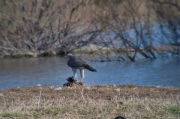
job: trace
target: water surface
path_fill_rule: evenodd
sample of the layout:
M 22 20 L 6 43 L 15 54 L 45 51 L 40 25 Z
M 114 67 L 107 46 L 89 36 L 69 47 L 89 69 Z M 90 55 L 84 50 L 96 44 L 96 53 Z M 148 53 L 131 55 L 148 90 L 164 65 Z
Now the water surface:
M 145 86 L 148 85 L 163 86 L 167 86 L 180 87 L 180 58 L 171 58 L 167 59 L 145 60 L 134 62 L 120 62 L 116 61 L 112 62 L 96 62 L 88 61 L 98 72 L 96 73 L 85 70 L 85 78 L 84 83 L 92 85 L 97 84 L 132 84 Z M 46 58 L 33 58 L 11 59 L 0 59 L 0 89 L 14 88 L 21 87 L 32 86 L 36 86 L 37 84 L 53 86 L 62 86 L 66 81 L 65 79 L 70 76 L 73 76 L 72 70 L 67 65 L 67 59 L 59 57 L 50 57 Z M 80 79 L 79 70 L 78 72 L 78 76 Z

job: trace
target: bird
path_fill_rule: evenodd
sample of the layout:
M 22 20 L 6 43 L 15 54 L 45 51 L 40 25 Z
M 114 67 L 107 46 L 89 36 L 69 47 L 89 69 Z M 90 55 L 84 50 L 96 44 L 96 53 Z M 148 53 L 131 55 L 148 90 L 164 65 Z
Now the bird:
M 69 57 L 67 64 L 70 68 L 71 66 L 74 75 L 74 79 L 78 80 L 77 79 L 77 71 L 79 68 L 81 79 L 81 81 L 82 83 L 85 77 L 84 72 L 85 68 L 86 69 L 93 72 L 97 72 L 97 70 L 91 67 L 85 60 L 86 59 L 80 58 L 82 57 L 75 56 L 71 54 L 67 54 L 68 59 Z

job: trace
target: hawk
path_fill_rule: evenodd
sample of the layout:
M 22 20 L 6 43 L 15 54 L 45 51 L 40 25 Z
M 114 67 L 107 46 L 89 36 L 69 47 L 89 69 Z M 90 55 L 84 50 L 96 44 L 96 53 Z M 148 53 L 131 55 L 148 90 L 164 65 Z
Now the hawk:
M 80 71 L 81 81 L 82 82 L 85 76 L 84 74 L 84 70 L 86 69 L 93 72 L 97 72 L 97 70 L 93 68 L 83 59 L 79 57 L 75 56 L 71 55 L 73 54 L 68 54 L 67 57 L 69 58 L 67 64 L 70 68 L 71 66 L 74 75 L 74 79 L 77 79 L 77 69 L 81 70 Z

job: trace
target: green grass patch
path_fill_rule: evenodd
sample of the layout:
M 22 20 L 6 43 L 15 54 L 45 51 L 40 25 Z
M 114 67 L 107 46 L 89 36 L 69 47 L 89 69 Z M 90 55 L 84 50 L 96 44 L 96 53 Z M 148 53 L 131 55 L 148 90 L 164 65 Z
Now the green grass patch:
M 169 118 L 178 118 L 180 113 L 180 107 L 178 106 L 172 106 L 154 105 L 150 105 L 130 104 L 121 104 L 121 105 L 113 103 L 108 104 L 104 105 L 98 104 L 99 105 L 87 104 L 80 104 L 75 106 L 73 105 L 64 106 L 54 107 L 38 108 L 40 109 L 34 108 L 36 109 L 27 109 L 25 108 L 19 112 L 6 112 L 0 113 L 0 118 L 40 118 L 47 117 L 51 118 L 66 117 L 65 115 L 67 114 L 72 115 L 70 114 L 75 115 L 81 117 L 81 116 L 85 117 L 89 116 L 101 118 L 108 117 L 106 118 L 111 118 L 115 116 L 116 115 L 127 115 L 125 116 L 130 118 L 134 117 L 137 118 L 146 119 L 157 118 L 162 119 L 166 117 Z M 26 112 L 25 114 L 23 113 Z
M 168 111 L 173 114 L 175 115 L 179 115 L 180 117 L 180 106 L 172 106 L 168 108 Z
M 9 116 L 9 118 L 22 117 L 22 114 L 17 112 L 5 112 L 0 114 L 1 117 L 5 117 L 8 118 Z
M 60 109 L 61 114 L 63 114 L 67 112 L 68 110 L 69 112 L 70 107 L 69 106 L 65 106 Z
M 58 115 L 61 115 L 69 111 L 70 109 L 70 107 L 68 106 L 64 106 L 60 107 L 51 107 L 47 108 L 33 109 L 35 110 L 31 109 L 30 113 L 33 112 L 33 117 L 35 118 L 39 118 L 43 116 L 47 116 L 47 115 L 51 117 L 54 117 Z

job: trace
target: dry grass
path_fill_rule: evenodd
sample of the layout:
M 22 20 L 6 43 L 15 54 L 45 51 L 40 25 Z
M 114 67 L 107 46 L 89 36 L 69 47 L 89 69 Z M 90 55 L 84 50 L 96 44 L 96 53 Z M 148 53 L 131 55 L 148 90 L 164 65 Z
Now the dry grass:
M 64 88 L 60 89 L 46 86 L 40 87 L 34 87 L 22 88 L 14 89 L 0 90 L 0 118 L 40 118 L 44 119 L 55 118 L 64 118 L 68 119 L 73 118 L 78 118 L 76 119 L 85 118 L 90 119 L 94 118 L 105 119 L 103 118 L 114 119 L 117 115 L 121 115 L 129 119 L 144 119 L 157 118 L 176 119 L 180 118 L 180 88 L 164 87 L 145 87 L 130 85 L 119 85 L 115 86 L 109 85 L 102 86 L 88 86 L 69 88 Z

